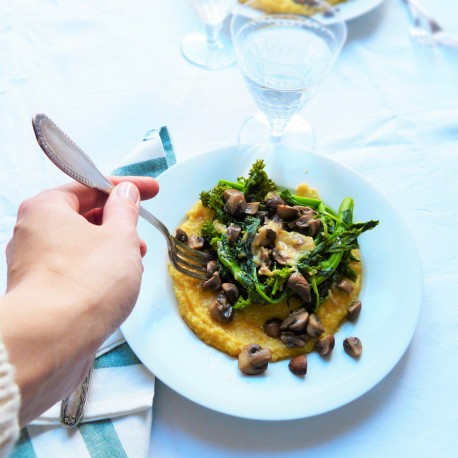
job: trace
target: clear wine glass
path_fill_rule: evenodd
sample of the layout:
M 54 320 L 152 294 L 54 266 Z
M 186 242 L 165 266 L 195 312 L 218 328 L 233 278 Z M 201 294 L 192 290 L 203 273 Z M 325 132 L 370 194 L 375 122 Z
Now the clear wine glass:
M 236 3 L 236 0 L 187 0 L 187 1 L 200 18 L 203 23 L 204 28 L 187 34 L 182 41 L 181 49 L 183 54 L 190 62 L 208 69 L 217 69 L 229 66 L 235 61 L 234 51 L 230 37 L 221 33 L 225 19 L 226 19 Z
M 237 61 L 245 80 L 249 93 L 261 112 L 247 119 L 239 131 L 239 142 L 244 143 L 253 143 L 274 142 L 309 148 L 313 148 L 315 144 L 315 135 L 309 121 L 297 114 L 314 95 L 333 65 L 346 39 L 346 24 L 338 18 L 338 13 L 324 2 L 315 1 L 324 12 L 312 17 L 288 14 L 265 14 L 250 7 L 249 3 L 237 9 L 231 20 L 231 33 Z

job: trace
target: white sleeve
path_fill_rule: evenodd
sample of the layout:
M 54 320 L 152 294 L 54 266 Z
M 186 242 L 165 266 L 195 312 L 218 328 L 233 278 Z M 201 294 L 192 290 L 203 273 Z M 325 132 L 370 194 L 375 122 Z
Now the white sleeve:
M 4 457 L 8 455 L 19 436 L 19 426 L 18 417 L 20 405 L 20 393 L 14 379 L 15 373 L 13 366 L 9 363 L 7 353 L 0 336 L 0 457 Z

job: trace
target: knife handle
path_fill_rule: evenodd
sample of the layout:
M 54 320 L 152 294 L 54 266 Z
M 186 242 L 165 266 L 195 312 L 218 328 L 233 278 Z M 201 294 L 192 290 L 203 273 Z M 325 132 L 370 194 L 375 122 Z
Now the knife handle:
M 93 365 L 92 364 L 86 377 L 80 386 L 68 397 L 62 401 L 61 406 L 60 422 L 63 427 L 68 428 L 74 428 L 79 424 L 83 416 L 85 407 L 87 400 L 93 369 Z

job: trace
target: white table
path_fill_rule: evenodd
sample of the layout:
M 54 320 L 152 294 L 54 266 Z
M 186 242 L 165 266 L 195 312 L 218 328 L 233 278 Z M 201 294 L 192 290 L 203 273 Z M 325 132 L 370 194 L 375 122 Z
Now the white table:
M 395 369 L 367 394 L 343 408 L 306 420 L 267 423 L 238 419 L 207 410 L 181 397 L 158 381 L 151 438 L 151 456 L 158 457 L 305 457 L 455 456 L 458 443 L 456 431 L 458 420 L 456 353 L 458 330 L 456 283 L 458 279 L 458 244 L 456 240 L 458 185 L 458 49 L 415 47 L 408 37 L 409 18 L 401 0 L 386 0 L 378 9 L 349 22 L 349 38 L 331 76 L 304 112 L 312 121 L 317 134 L 317 150 L 352 167 L 384 193 L 403 216 L 419 248 L 424 275 L 424 296 L 420 321 L 411 346 Z M 35 112 L 46 112 L 88 152 L 103 170 L 110 171 L 150 128 L 167 125 L 172 133 L 178 162 L 209 149 L 235 143 L 239 125 L 255 110 L 236 66 L 218 71 L 205 71 L 188 63 L 180 54 L 180 40 L 198 21 L 181 0 L 95 0 L 56 1 L 1 0 L 0 7 L 0 237 L 3 251 L 12 231 L 19 202 L 38 191 L 68 180 L 39 152 L 29 121 Z M 419 0 L 458 35 L 458 4 L 452 0 Z M 0 281 L 5 284 L 5 270 L 2 258 Z

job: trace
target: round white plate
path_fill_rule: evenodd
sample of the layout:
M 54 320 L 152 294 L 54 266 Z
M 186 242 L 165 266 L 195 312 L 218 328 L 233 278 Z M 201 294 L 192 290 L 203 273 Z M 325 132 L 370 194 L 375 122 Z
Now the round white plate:
M 341 20 L 346 21 L 356 18 L 365 14 L 379 6 L 384 0 L 348 0 L 333 7 L 337 10 L 337 15 Z M 249 17 L 256 14 L 253 9 L 247 6 L 241 5 L 237 11 Z M 332 17 L 327 17 L 322 14 L 317 14 L 315 17 L 324 23 L 331 23 L 334 21 Z
M 183 322 L 177 311 L 177 305 L 167 270 L 167 253 L 165 241 L 158 231 L 143 221 L 139 221 L 139 232 L 148 245 L 141 291 L 136 307 L 122 328 L 128 343 L 147 368 L 172 389 L 194 402 L 223 413 L 246 418 L 265 420 L 284 420 L 308 417 L 337 408 L 359 397 L 379 382 L 397 363 L 408 346 L 417 323 L 421 300 L 421 275 L 418 256 L 412 239 L 400 218 L 382 195 L 357 174 L 339 163 L 319 154 L 289 147 L 270 145 L 237 145 L 211 151 L 176 165 L 159 176 L 160 194 L 144 204 L 174 232 L 188 210 L 197 201 L 202 190 L 209 190 L 222 178 L 232 180 L 247 173 L 255 159 L 265 159 L 267 172 L 278 185 L 293 189 L 304 181 L 317 188 L 325 202 L 336 209 L 345 195 L 355 198 L 355 221 L 379 219 L 380 225 L 359 237 L 364 269 L 363 287 L 360 297 L 364 307 L 357 323 L 345 323 L 336 335 L 336 347 L 328 360 L 314 353 L 308 357 L 308 373 L 304 378 L 293 375 L 288 368 L 288 361 L 272 363 L 262 376 L 248 377 L 239 372 L 236 359 L 227 356 L 200 341 Z M 360 360 L 351 359 L 343 350 L 342 341 L 346 336 L 358 336 L 362 341 L 364 350 Z

